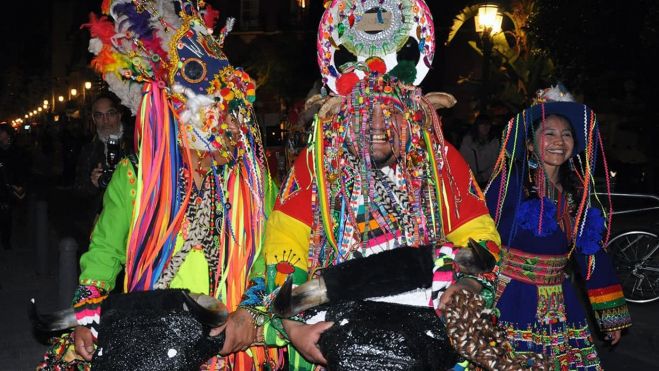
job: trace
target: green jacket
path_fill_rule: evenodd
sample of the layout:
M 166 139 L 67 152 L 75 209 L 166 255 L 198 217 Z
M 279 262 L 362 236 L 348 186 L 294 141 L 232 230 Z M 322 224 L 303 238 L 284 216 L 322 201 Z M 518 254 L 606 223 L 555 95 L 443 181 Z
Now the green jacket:
M 115 287 L 116 278 L 126 263 L 126 249 L 132 215 L 137 195 L 137 177 L 135 169 L 130 161 L 125 157 L 117 167 L 105 193 L 103 203 L 103 210 L 93 230 L 89 250 L 81 256 L 80 265 L 81 269 L 80 284 L 85 285 L 93 285 L 110 291 Z M 208 275 L 208 266 L 202 250 L 191 250 L 170 285 L 171 288 L 186 288 L 192 292 L 209 294 Z M 277 187 L 268 175 L 265 187 L 265 197 L 266 217 L 272 209 L 277 192 Z M 260 249 L 251 268 L 250 278 L 265 277 L 265 264 L 262 249 Z M 177 237 L 176 252 L 183 246 L 183 239 L 180 233 Z

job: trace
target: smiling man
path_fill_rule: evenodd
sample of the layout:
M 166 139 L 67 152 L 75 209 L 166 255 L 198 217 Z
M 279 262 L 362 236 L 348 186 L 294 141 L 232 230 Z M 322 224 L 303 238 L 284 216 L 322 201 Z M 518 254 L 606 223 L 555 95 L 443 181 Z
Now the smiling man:
M 447 93 L 422 94 L 418 86 L 428 70 L 434 50 L 432 17 L 424 1 L 372 2 L 352 11 L 350 1 L 334 1 L 324 14 L 318 37 L 318 56 L 324 84 L 335 93 L 325 98 L 314 123 L 314 134 L 307 149 L 302 151 L 285 180 L 266 227 L 265 246 L 268 285 L 271 290 L 282 285 L 289 275 L 297 285 L 317 276 L 325 268 L 403 248 L 429 245 L 466 247 L 470 238 L 480 243 L 477 247 L 494 260 L 498 258 L 499 235 L 485 205 L 484 198 L 459 152 L 444 140 L 436 109 L 451 107 L 456 100 Z M 357 302 L 358 312 L 369 312 L 368 320 L 356 317 L 333 324 L 328 317 L 311 320 L 305 318 L 283 319 L 280 330 L 300 354 L 291 350 L 290 366 L 297 370 L 312 369 L 312 364 L 327 364 L 328 368 L 344 370 L 390 369 L 403 358 L 407 360 L 402 369 L 447 369 L 454 365 L 457 358 L 442 333 L 444 326 L 432 309 L 443 308 L 454 290 L 465 288 L 477 293 L 484 289 L 493 298 L 490 282 L 494 276 L 467 277 L 456 275 L 456 282 L 445 291 L 427 287 Z M 333 64 L 336 43 L 346 47 L 357 58 L 342 68 Z M 425 44 L 416 59 L 397 53 L 402 45 Z M 363 29 L 360 22 L 350 21 L 370 14 L 379 27 Z M 401 277 L 410 273 L 402 269 L 386 273 Z M 276 334 L 266 333 L 266 341 L 277 340 Z M 404 349 L 424 349 L 414 356 Z M 393 312 L 402 313 L 395 321 L 389 321 Z M 446 276 L 453 277 L 452 267 L 446 267 Z M 434 276 L 431 266 L 426 274 Z

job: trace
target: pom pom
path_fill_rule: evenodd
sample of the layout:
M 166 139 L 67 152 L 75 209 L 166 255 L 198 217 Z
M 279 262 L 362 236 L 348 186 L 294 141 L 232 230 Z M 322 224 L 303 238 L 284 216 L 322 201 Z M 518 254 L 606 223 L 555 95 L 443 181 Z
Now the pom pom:
M 219 11 L 214 9 L 210 4 L 207 4 L 203 13 L 203 17 L 206 27 L 210 29 L 214 29 L 218 19 L 219 19 L 220 13 Z
M 543 209 L 543 216 L 540 215 L 541 208 L 540 204 L 541 200 L 537 198 L 533 198 L 525 201 L 520 204 L 516 217 L 516 224 L 521 228 L 525 230 L 531 231 L 538 237 L 542 237 L 547 236 L 556 231 L 558 227 L 556 219 L 556 207 L 552 201 L 547 198 L 544 198 Z M 539 228 L 541 217 L 542 219 L 542 227 L 540 231 Z
M 389 72 L 389 75 L 393 76 L 397 78 L 402 82 L 407 84 L 411 84 L 415 81 L 417 72 L 416 66 L 412 61 L 402 60 Z
M 355 86 L 359 81 L 358 76 L 353 72 L 344 74 L 337 79 L 336 84 L 337 91 L 340 95 L 345 96 L 349 95 L 352 91 Z
M 581 233 L 576 236 L 576 246 L 578 251 L 584 254 L 589 255 L 595 254 L 601 247 L 601 243 L 606 226 L 606 222 L 601 211 L 597 208 L 589 208 L 587 211 L 586 218 L 582 229 L 580 228 Z
M 367 59 L 365 63 L 367 64 L 371 73 L 376 73 L 381 75 L 386 73 L 387 68 L 385 63 L 381 58 L 377 57 L 372 57 Z

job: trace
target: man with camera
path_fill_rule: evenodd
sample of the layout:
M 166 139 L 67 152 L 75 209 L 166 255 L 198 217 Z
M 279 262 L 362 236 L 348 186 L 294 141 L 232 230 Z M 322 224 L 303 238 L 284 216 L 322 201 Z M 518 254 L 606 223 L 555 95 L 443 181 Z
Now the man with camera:
M 75 184 L 75 189 L 79 197 L 83 198 L 84 208 L 81 213 L 81 219 L 82 225 L 79 230 L 85 235 L 80 238 L 88 236 L 95 218 L 102 208 L 102 201 L 104 192 L 111 178 L 115 167 L 121 158 L 132 152 L 131 144 L 124 132 L 125 126 L 122 121 L 122 111 L 118 98 L 111 93 L 102 93 L 94 99 L 91 108 L 91 115 L 95 128 L 95 135 L 91 142 L 83 146 L 77 166 Z

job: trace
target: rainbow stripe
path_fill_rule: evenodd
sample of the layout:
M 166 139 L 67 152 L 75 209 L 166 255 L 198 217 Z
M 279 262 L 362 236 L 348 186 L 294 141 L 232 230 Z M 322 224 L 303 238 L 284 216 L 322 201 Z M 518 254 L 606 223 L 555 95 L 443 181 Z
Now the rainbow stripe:
M 327 240 L 334 250 L 337 257 L 338 255 L 338 245 L 334 233 L 334 229 L 330 213 L 328 184 L 323 166 L 324 150 L 324 143 L 322 122 L 316 114 L 314 125 L 313 159 L 313 165 L 315 174 L 320 207 L 320 214 Z

